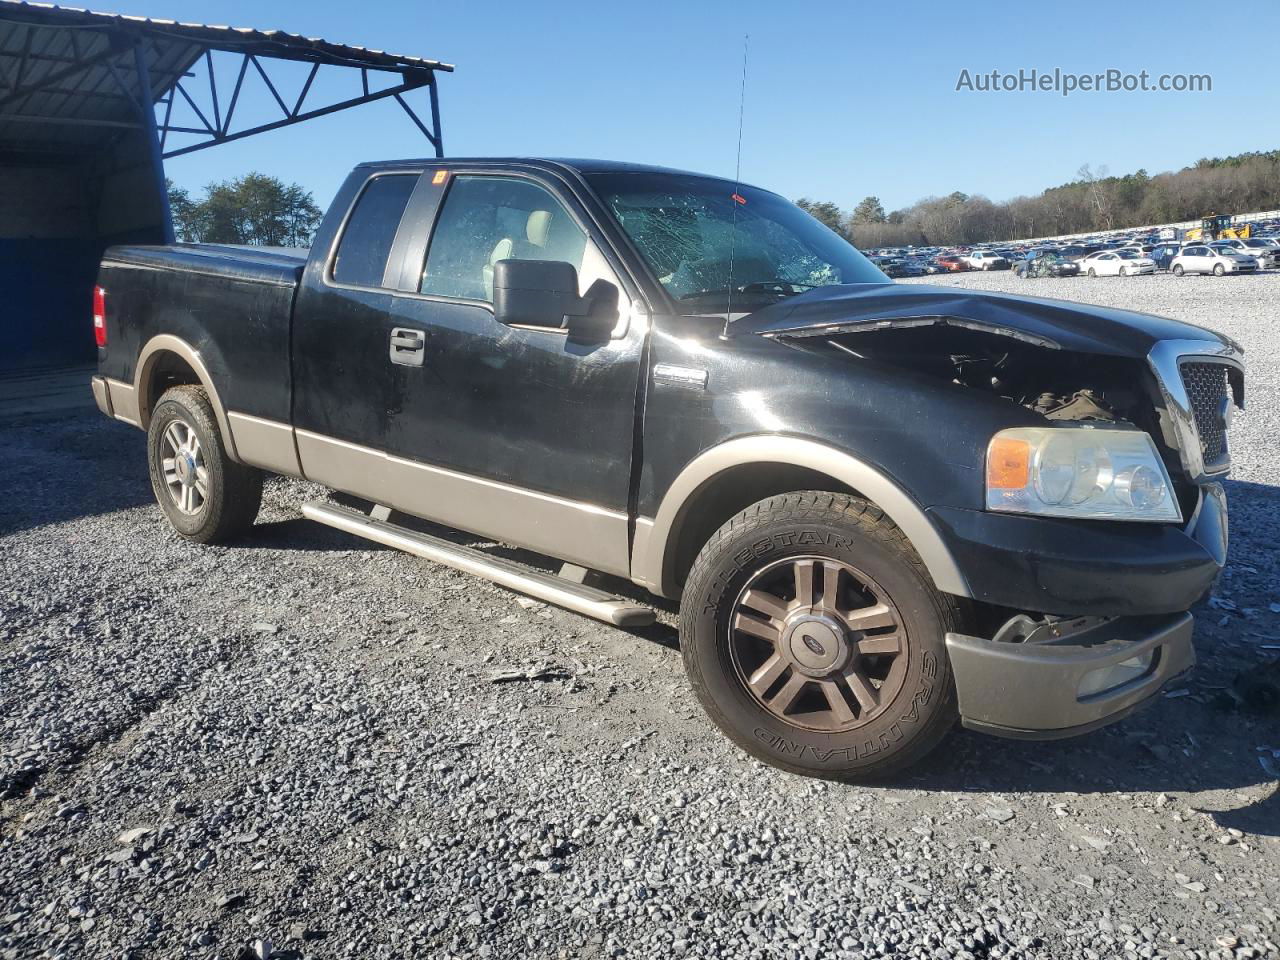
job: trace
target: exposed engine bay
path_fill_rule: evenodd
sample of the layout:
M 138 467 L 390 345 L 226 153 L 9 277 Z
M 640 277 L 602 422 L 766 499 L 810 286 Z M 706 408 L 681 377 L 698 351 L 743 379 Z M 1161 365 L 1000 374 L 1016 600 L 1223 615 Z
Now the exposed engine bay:
M 1015 331 L 995 332 L 968 321 L 937 318 L 880 325 L 860 324 L 856 327 L 796 330 L 774 335 L 798 348 L 840 352 L 856 358 L 933 377 L 997 396 L 1034 412 L 1051 421 L 1087 421 L 1131 424 L 1148 433 L 1155 441 L 1186 509 L 1195 496 L 1182 476 L 1172 431 L 1163 414 L 1163 401 L 1145 363 L 1136 359 L 1065 350 Z
M 1149 379 L 1141 364 L 1131 359 L 1066 351 L 1017 337 L 969 327 L 935 323 L 861 328 L 855 331 L 829 332 L 805 331 L 777 336 L 798 346 L 838 351 L 887 366 L 918 372 L 1002 397 L 1052 420 L 1128 422 L 1151 432 L 1158 442 L 1162 439 Z

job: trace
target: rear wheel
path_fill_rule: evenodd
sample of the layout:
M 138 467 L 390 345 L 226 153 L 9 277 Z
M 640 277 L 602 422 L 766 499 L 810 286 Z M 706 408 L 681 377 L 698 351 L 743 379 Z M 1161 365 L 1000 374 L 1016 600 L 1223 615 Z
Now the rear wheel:
M 175 530 L 186 539 L 204 543 L 221 542 L 235 538 L 249 529 L 259 511 L 262 493 L 263 472 L 234 461 L 227 455 L 211 403 L 202 387 L 180 386 L 169 389 L 156 405 L 148 430 L 148 457 L 153 490 L 160 507 Z
M 1172 268 L 1172 273 L 1176 276 L 1180 277 L 1183 276 L 1185 271 L 1183 266 L 1180 264 L 1175 264 Z
M 957 601 L 937 591 L 909 541 L 879 509 L 855 497 L 819 492 L 780 495 L 757 503 L 724 525 L 703 548 L 690 572 L 681 604 L 681 648 L 693 689 L 712 720 L 744 750 L 776 766 L 798 773 L 838 779 L 870 779 L 896 773 L 927 754 L 953 725 L 958 713 L 943 636 L 960 625 Z

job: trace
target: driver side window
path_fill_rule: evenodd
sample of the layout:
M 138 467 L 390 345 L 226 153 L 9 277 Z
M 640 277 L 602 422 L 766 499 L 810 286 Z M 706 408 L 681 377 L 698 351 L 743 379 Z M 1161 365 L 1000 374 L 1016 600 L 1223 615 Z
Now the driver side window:
M 562 261 L 571 264 L 581 274 L 588 243 L 586 235 L 552 193 L 530 181 L 508 177 L 476 175 L 460 175 L 453 178 L 433 233 L 418 291 L 424 294 L 492 302 L 494 265 L 504 259 Z

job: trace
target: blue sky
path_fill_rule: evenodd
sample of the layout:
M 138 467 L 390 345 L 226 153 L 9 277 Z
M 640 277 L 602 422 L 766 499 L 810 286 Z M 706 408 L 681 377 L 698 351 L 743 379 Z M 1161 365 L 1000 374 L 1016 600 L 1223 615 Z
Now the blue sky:
M 741 171 L 744 179 L 790 196 L 832 200 L 847 208 L 875 193 L 888 210 L 956 189 L 1001 200 L 1073 179 L 1083 162 L 1121 174 L 1143 166 L 1153 173 L 1185 166 L 1203 155 L 1280 148 L 1280 104 L 1273 67 L 1280 34 L 1280 3 L 1215 6 L 1211 15 L 1192 0 L 1133 5 L 1093 2 L 973 4 L 919 0 L 910 3 L 686 2 L 450 2 L 411 0 L 272 2 L 161 0 L 92 0 L 95 9 L 223 24 L 272 28 L 456 63 L 439 85 L 448 154 L 590 156 L 651 162 L 719 174 L 733 174 L 743 34 L 751 35 Z M 326 205 L 350 166 L 361 160 L 425 155 L 429 147 L 394 104 L 379 103 L 169 161 L 169 176 L 190 188 L 253 169 L 301 183 Z M 1208 93 L 973 93 L 954 90 L 960 73 L 1055 68 L 1073 72 L 1211 73 L 1214 88 Z M 262 115 L 272 103 L 264 88 L 250 86 L 244 104 Z

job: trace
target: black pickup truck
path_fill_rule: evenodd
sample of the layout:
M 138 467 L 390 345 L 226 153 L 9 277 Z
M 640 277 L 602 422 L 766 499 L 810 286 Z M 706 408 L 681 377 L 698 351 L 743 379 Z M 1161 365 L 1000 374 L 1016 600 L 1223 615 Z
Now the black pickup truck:
M 625 627 L 650 622 L 654 614 L 621 579 L 680 603 L 680 644 L 693 687 L 712 719 L 745 750 L 789 770 L 843 779 L 886 775 L 924 755 L 955 723 L 1005 736 L 1047 739 L 1091 730 L 1125 715 L 1194 665 L 1189 608 L 1209 592 L 1226 558 L 1227 424 L 1243 397 L 1242 350 L 1226 337 L 1174 320 L 1074 303 L 892 282 L 843 239 L 776 194 L 724 179 L 620 163 L 515 158 L 362 164 L 348 177 L 309 251 L 190 245 L 110 248 L 102 264 L 94 311 L 100 365 L 92 386 L 102 412 L 145 429 L 156 500 L 180 535 L 202 543 L 243 536 L 258 513 L 264 472 L 303 477 L 348 496 L 301 505 L 305 516 Z M 517 546 L 564 564 L 524 565 L 429 534 L 413 517 Z

